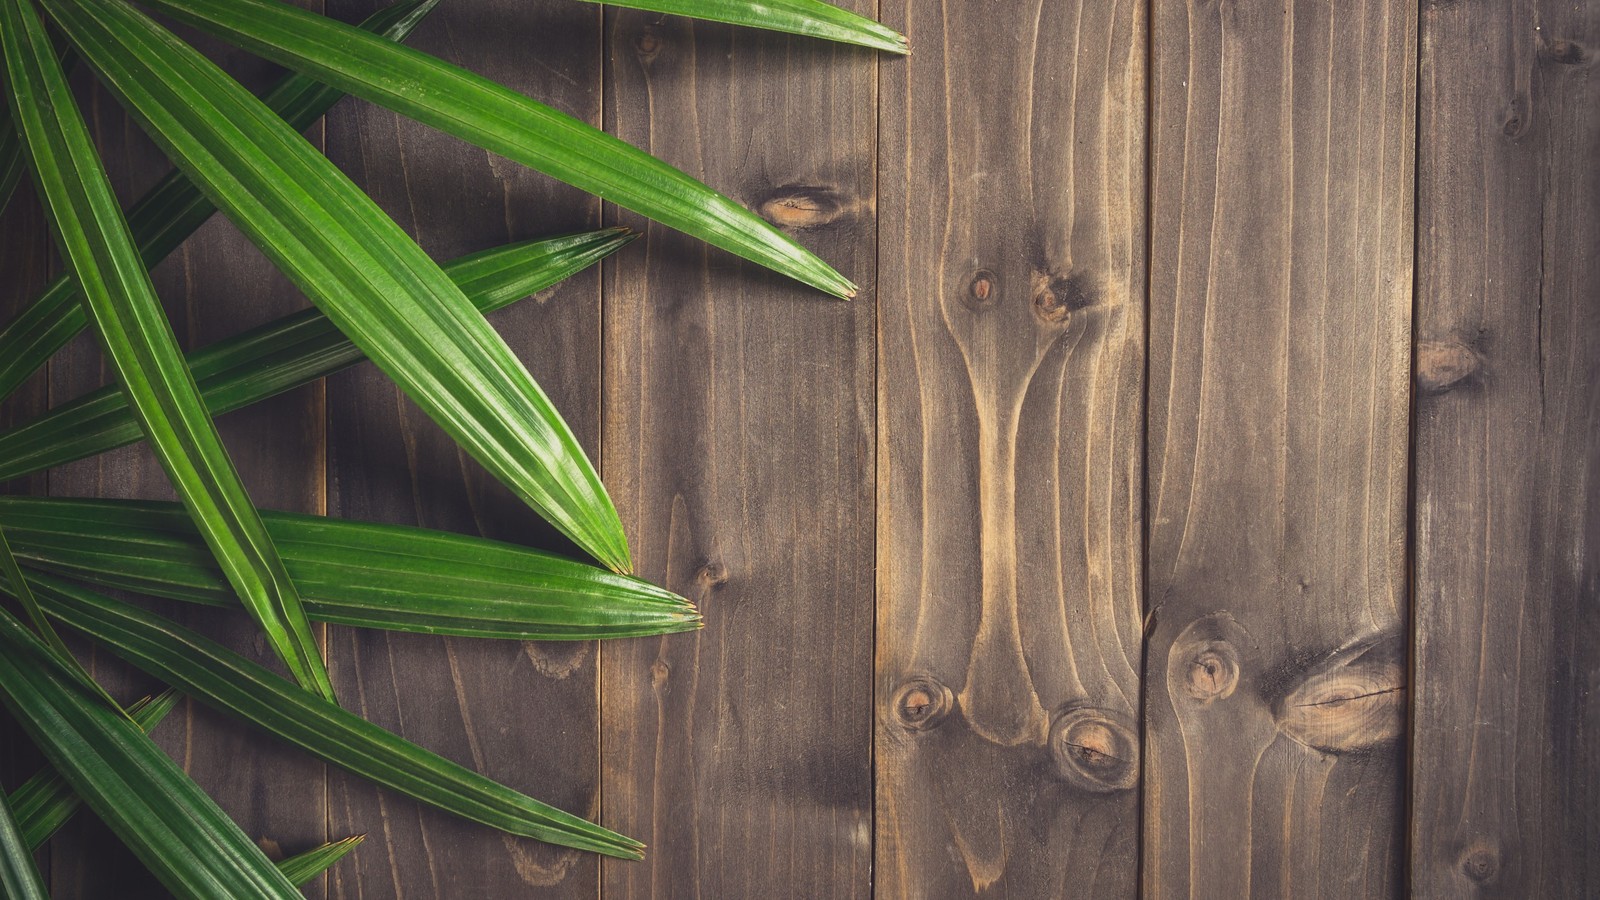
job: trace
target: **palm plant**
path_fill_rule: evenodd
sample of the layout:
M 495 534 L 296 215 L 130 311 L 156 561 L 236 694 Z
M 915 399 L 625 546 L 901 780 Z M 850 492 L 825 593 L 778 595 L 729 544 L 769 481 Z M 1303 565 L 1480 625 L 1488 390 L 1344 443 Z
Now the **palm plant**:
M 83 328 L 96 334 L 117 382 L 0 434 L 0 479 L 13 478 L 143 439 L 154 451 L 181 503 L 0 497 L 0 575 L 28 621 L 0 607 L 0 696 L 52 767 L 0 800 L 0 882 L 9 897 L 44 896 L 30 854 L 83 803 L 93 809 L 174 894 L 190 897 L 298 896 L 295 887 L 352 850 L 351 838 L 274 865 L 146 735 L 182 692 L 382 786 L 511 833 L 621 858 L 640 858 L 642 844 L 500 785 L 340 709 L 308 622 L 503 639 L 582 640 L 665 634 L 699 627 L 692 603 L 634 577 L 621 523 L 593 467 L 551 402 L 483 316 L 613 254 L 633 238 L 623 228 L 513 244 L 438 265 L 300 134 L 345 93 L 385 106 L 843 299 L 855 293 L 850 281 L 746 209 L 653 157 L 522 95 L 402 44 L 439 0 L 404 0 L 351 27 L 274 0 L 141 0 L 144 6 L 294 70 L 258 98 L 128 0 L 0 0 L 8 124 L 0 123 L 0 208 L 30 170 L 69 270 L 0 332 L 0 397 L 7 396 Z M 368 358 L 492 474 L 600 566 L 473 536 L 258 511 L 247 497 L 211 418 L 325 375 Z M 181 353 L 147 272 L 219 208 L 317 307 L 189 354 Z M 117 204 L 65 74 L 81 58 L 178 167 L 125 214 Z M 619 5 L 773 29 L 905 53 L 905 39 L 879 24 L 816 0 L 634 0 Z M 109 588 L 245 610 L 255 620 L 292 682 L 167 619 L 96 589 Z M 173 688 L 123 710 L 92 681 L 54 631 L 61 622 Z

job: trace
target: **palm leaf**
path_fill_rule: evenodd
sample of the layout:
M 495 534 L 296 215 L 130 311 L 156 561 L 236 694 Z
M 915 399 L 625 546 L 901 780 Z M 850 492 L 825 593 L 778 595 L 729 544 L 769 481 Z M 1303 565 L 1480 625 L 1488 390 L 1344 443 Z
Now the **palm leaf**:
M 165 886 L 179 897 L 210 900 L 220 897 L 301 899 L 299 893 L 250 840 L 139 727 L 97 701 L 19 621 L 0 610 L 0 697 L 52 766 Z M 279 680 L 291 693 L 314 697 Z
M 323 873 L 359 846 L 365 839 L 365 834 L 350 836 L 337 841 L 323 844 L 306 852 L 289 857 L 277 863 L 277 867 L 292 883 L 303 886 Z
M 7 798 L 12 807 L 25 842 L 31 849 L 37 850 L 76 813 L 83 802 L 55 770 L 47 767 L 23 783 Z M 148 733 L 172 711 L 180 696 L 175 692 L 167 690 L 153 698 L 145 697 L 127 707 L 126 714 L 142 731 Z
M 910 53 L 905 36 L 871 19 L 818 0 L 586 0 L 615 6 L 664 13 L 802 35 L 878 49 L 898 54 Z
M 0 796 L 0 896 L 12 900 L 48 900 L 48 895 L 41 875 L 33 858 L 31 849 L 23 839 L 22 834 L 9 805 L 4 798 Z
M 421 748 L 307 692 L 297 690 L 267 670 L 192 631 L 140 609 L 45 575 L 35 584 L 44 607 L 60 621 L 92 637 L 121 658 L 200 701 L 246 721 L 356 775 L 456 814 L 516 834 L 620 858 L 641 859 L 642 844 L 528 797 Z
M 485 539 L 409 527 L 264 511 L 263 518 L 314 619 L 361 627 L 474 637 L 532 640 L 581 640 L 663 634 L 697 629 L 700 617 L 687 600 L 647 582 L 537 551 Z M 20 497 L 0 497 L 0 513 L 10 525 L 20 558 L 30 567 L 93 583 L 189 602 L 232 605 L 226 583 L 181 510 L 172 503 Z
M 56 770 L 47 767 L 36 774 L 5 798 L 14 812 L 23 844 L 31 851 L 36 851 L 77 812 L 82 802 Z M 360 844 L 364 836 L 358 835 L 320 846 L 277 862 L 276 867 L 295 885 L 303 885 L 319 875 Z M 176 692 L 168 690 L 154 698 L 146 697 L 129 706 L 127 712 L 137 726 L 148 734 L 174 708 L 179 698 Z
M 442 270 L 331 163 L 216 66 L 121 0 L 44 0 L 58 25 L 105 82 L 179 165 L 363 352 L 486 468 L 583 549 L 617 572 L 631 567 L 622 525 L 596 474 L 570 430 L 511 350 Z
M 856 287 L 825 263 L 749 211 L 674 168 L 600 130 L 463 69 L 426 54 L 378 40 L 339 23 L 273 0 L 149 0 L 147 5 L 279 63 L 570 184 L 836 296 L 852 297 Z
M 362 354 L 318 311 L 308 309 L 189 354 L 186 359 L 209 411 L 216 416 L 319 378 L 359 361 Z M 625 228 L 608 230 L 508 245 L 459 259 L 445 266 L 445 270 L 481 312 L 498 309 L 574 274 L 634 239 Z M 80 459 L 137 441 L 142 435 L 121 392 L 112 386 L 87 394 L 17 428 L 0 433 L 0 481 Z
M 59 244 L 83 292 L 85 307 L 139 424 L 166 473 L 235 590 L 261 626 L 271 646 L 302 685 L 332 698 L 332 687 L 296 593 L 206 411 L 148 275 L 133 244 L 109 182 L 38 14 L 22 0 L 0 0 L 0 32 L 12 101 L 37 182 L 56 229 Z
M 88 324 L 76 283 L 69 274 L 50 284 L 41 295 L 0 332 L 0 399 L 8 397 L 55 353 Z M 128 224 L 146 266 L 152 267 L 166 257 L 215 212 L 215 207 L 181 172 L 171 171 L 128 211 Z M 264 103 L 297 130 L 304 130 L 324 114 L 344 94 L 298 74 L 282 78 L 262 99 Z M 440 0 L 405 0 L 377 12 L 357 27 L 392 40 L 404 40 Z M 0 128 L 0 140 L 17 137 L 9 120 Z

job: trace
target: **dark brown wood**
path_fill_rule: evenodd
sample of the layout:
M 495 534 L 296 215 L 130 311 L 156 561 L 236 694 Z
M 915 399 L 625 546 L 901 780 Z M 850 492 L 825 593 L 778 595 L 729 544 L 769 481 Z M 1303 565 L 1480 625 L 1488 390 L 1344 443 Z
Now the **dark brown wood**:
M 767 215 L 864 287 L 856 301 L 841 303 L 655 225 L 610 268 L 606 284 L 606 416 L 604 476 L 627 526 L 639 573 L 698 601 L 708 620 L 697 634 L 602 645 L 603 822 L 650 844 L 646 862 L 603 864 L 604 897 L 865 897 L 871 893 L 871 760 L 872 556 L 875 93 L 877 59 L 870 51 L 674 18 L 617 11 L 608 21 L 608 129 Z M 625 213 L 620 222 L 645 229 L 642 220 Z
M 327 840 L 323 765 L 197 704 L 185 702 L 155 732 L 156 739 L 250 836 L 276 857 L 305 850 Z M 221 216 L 216 216 L 151 273 L 182 345 L 192 349 L 305 307 L 306 300 Z M 323 511 L 323 413 L 320 387 L 312 385 L 218 419 L 220 432 L 254 502 L 263 507 L 310 512 Z M 58 898 L 159 897 L 167 895 L 100 822 L 88 813 L 79 816 L 49 845 L 53 896 Z M 125 205 L 138 197 L 171 166 L 110 96 L 97 87 L 87 94 L 83 109 Z M 51 471 L 48 484 L 52 495 L 173 499 L 164 471 L 146 447 L 137 445 Z M 250 619 L 233 612 L 166 603 L 152 605 L 262 663 L 277 666 Z M 60 404 L 106 382 L 109 377 L 98 342 L 85 333 L 50 363 L 50 402 Z M 160 687 L 104 652 L 80 642 L 92 672 L 115 696 L 128 701 Z M 248 86 L 263 87 L 279 74 L 273 68 L 215 42 L 198 41 Z M 311 897 L 325 895 L 320 880 L 307 889 Z
M 1410 881 L 1416 898 L 1592 897 L 1600 893 L 1600 621 L 1595 615 L 1600 558 L 1600 216 L 1600 4 L 1589 0 L 1521 0 L 1497 3 L 1423 4 L 1419 125 L 1416 484 L 1416 636 L 1413 810 Z
M 1145 668 L 1143 883 L 1145 897 L 1382 897 L 1399 893 L 1402 867 L 1406 616 L 1405 571 L 1415 69 L 1415 5 L 1404 0 L 1350 4 L 1300 0 L 1277 4 L 1159 0 L 1153 4 L 1150 349 L 1146 562 L 1150 633 Z
M 1011 1 L 1002 3 L 886 3 L 885 16 L 911 38 L 913 57 L 884 65 L 879 406 L 878 655 L 874 681 L 877 737 L 877 888 L 881 897 L 1048 896 L 1133 897 L 1137 888 L 1142 416 L 1144 337 L 1145 9 L 1141 3 Z
M 592 643 L 525 644 L 334 629 L 331 646 L 334 682 L 346 707 L 436 752 L 561 808 L 592 818 L 598 811 L 596 659 Z M 598 227 L 598 201 L 374 106 L 350 103 L 329 119 L 328 154 L 440 261 L 507 242 Z M 413 524 L 565 549 L 546 525 L 470 459 L 370 364 L 328 381 L 330 507 L 338 517 Z M 330 773 L 331 827 L 335 833 L 367 832 L 368 842 L 330 879 L 334 897 L 593 897 L 598 873 L 596 857 L 495 832 L 375 787 L 340 771 Z M 409 43 L 598 124 L 600 11 L 590 5 L 550 0 L 441 4 Z M 494 323 L 549 394 L 590 454 L 598 453 L 600 376 L 599 275 L 590 271 L 493 317 Z M 329 13 L 349 21 L 383 4 L 365 0 L 329 2 Z

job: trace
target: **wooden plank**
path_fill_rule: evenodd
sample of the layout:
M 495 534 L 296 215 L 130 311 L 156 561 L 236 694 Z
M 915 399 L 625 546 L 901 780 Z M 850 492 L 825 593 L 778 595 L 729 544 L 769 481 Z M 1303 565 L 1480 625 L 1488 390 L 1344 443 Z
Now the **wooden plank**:
M 1416 498 L 1416 651 L 1411 886 L 1418 898 L 1595 896 L 1600 893 L 1600 630 L 1593 610 L 1600 559 L 1600 96 L 1600 2 L 1520 0 L 1493 4 L 1426 3 L 1423 8 L 1420 110 Z
M 0 271 L 8 275 L 0 284 L 0 321 L 10 323 L 59 272 L 47 218 L 37 199 L 30 176 L 26 173 L 0 219 L 0 233 L 8 237 L 0 245 Z M 7 710 L 0 709 L 0 783 L 9 791 L 42 767 L 44 759 Z M 0 428 L 11 428 L 30 419 L 48 407 L 48 374 L 41 371 L 0 404 Z M 44 494 L 48 489 L 48 474 L 41 473 L 1 484 L 6 494 Z M 40 852 L 36 857 L 48 881 L 49 875 L 49 852 Z M 7 611 L 20 612 L 15 605 L 6 600 Z
M 915 53 L 907 63 L 885 64 L 882 190 L 883 205 L 879 388 L 879 606 L 876 674 L 878 893 L 882 897 L 1045 896 L 1133 897 L 1137 888 L 1142 419 L 1145 271 L 1145 4 L 1010 0 L 978 4 L 893 3 L 885 15 L 909 34 Z
M 617 11 L 608 23 L 608 129 L 764 213 L 864 286 L 855 302 L 839 303 L 655 225 L 609 269 L 606 285 L 606 480 L 627 526 L 639 572 L 700 602 L 709 623 L 700 634 L 603 644 L 602 738 L 604 822 L 651 845 L 645 863 L 603 863 L 605 897 L 866 897 L 871 873 L 872 433 L 875 56 L 868 51 L 683 19 Z M 643 220 L 624 214 L 620 222 L 645 229 Z
M 1143 896 L 1156 900 L 1175 897 L 1377 897 L 1399 892 L 1402 868 L 1406 617 L 1405 576 L 1409 337 L 1412 292 L 1415 6 L 1402 0 L 1345 4 L 1306 0 L 1277 4 L 1159 0 L 1153 5 L 1151 251 L 1147 589 L 1152 617 L 1145 672 Z
M 347 707 L 418 743 L 550 803 L 588 817 L 598 813 L 596 661 L 593 644 L 484 642 L 334 628 L 330 652 L 335 683 Z M 352 103 L 335 111 L 327 135 L 329 155 L 439 260 L 513 241 L 598 227 L 598 201 L 374 106 Z M 553 530 L 478 467 L 371 365 L 329 379 L 329 476 L 332 513 L 345 518 L 406 523 L 559 548 Z M 335 772 L 330 777 L 332 831 L 369 833 L 367 843 L 331 877 L 335 897 L 593 897 L 598 875 L 595 857 L 494 832 Z M 440 6 L 409 43 L 598 124 L 600 98 L 599 9 L 559 0 L 501 0 Z M 494 323 L 553 399 L 590 454 L 598 452 L 599 390 L 599 274 L 587 273 L 492 317 Z M 353 21 L 383 4 L 377 0 L 330 1 L 330 14 Z
M 181 705 L 155 734 L 161 744 L 248 834 L 275 857 L 308 849 L 326 840 L 324 765 L 190 701 Z M 307 301 L 222 216 L 216 216 L 152 273 L 182 345 L 199 347 L 307 306 Z M 312 385 L 218 419 L 223 439 L 255 503 L 260 507 L 323 512 L 323 409 L 321 388 Z M 160 897 L 167 894 L 103 825 L 86 813 L 51 843 L 52 895 L 59 898 Z M 142 444 L 55 469 L 49 476 L 52 495 L 171 499 L 173 494 L 159 463 Z M 125 205 L 171 167 L 109 95 L 96 87 L 84 108 Z M 241 613 L 157 602 L 151 605 L 264 664 L 278 666 L 253 622 Z M 97 342 L 86 333 L 51 361 L 50 398 L 57 404 L 105 383 L 110 377 Z M 122 700 L 148 694 L 159 687 L 106 653 L 80 643 L 96 677 Z M 259 89 L 278 75 L 272 67 L 211 40 L 196 41 L 246 84 Z M 311 897 L 326 895 L 320 880 L 307 890 Z

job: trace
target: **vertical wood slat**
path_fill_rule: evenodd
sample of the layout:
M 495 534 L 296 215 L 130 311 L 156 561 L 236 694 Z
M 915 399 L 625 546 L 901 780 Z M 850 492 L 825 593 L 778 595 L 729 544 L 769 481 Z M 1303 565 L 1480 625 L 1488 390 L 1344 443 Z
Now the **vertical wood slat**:
M 596 658 L 594 644 L 489 641 L 334 628 L 331 647 L 334 682 L 346 707 L 436 752 L 556 806 L 590 818 L 598 814 Z M 328 154 L 439 261 L 508 242 L 598 227 L 600 205 L 595 199 L 375 106 L 347 103 L 330 119 Z M 405 523 L 534 544 L 581 556 L 467 456 L 369 363 L 329 379 L 331 513 L 344 518 Z M 334 771 L 330 775 L 332 831 L 369 833 L 368 840 L 331 878 L 334 897 L 593 897 L 599 870 L 595 856 L 495 832 Z M 598 125 L 600 10 L 562 0 L 476 0 L 467 4 L 441 4 L 408 43 Z M 492 316 L 492 322 L 542 385 L 593 459 L 599 444 L 600 359 L 599 272 L 591 270 Z M 329 13 L 349 22 L 383 4 L 374 0 L 329 1 Z
M 1600 579 L 1600 282 L 1600 2 L 1521 1 L 1473 4 L 1424 3 L 1422 24 L 1415 533 L 1417 634 L 1411 886 L 1417 898 L 1595 896 L 1600 890 L 1600 626 L 1594 613 Z
M 1274 4 L 1155 0 L 1152 38 L 1152 158 L 1147 590 L 1152 619 L 1145 671 L 1143 886 L 1145 897 L 1380 897 L 1398 893 L 1402 871 L 1406 615 L 1405 582 L 1409 337 L 1412 293 L 1415 5 L 1404 0 L 1333 3 L 1305 0 Z
M 915 55 L 885 68 L 881 186 L 883 207 L 879 387 L 878 661 L 876 670 L 878 893 L 881 897 L 1044 896 L 1133 897 L 1137 888 L 1142 402 L 1145 282 L 1145 4 L 1013 0 L 1002 4 L 888 3 L 887 21 L 909 34 Z
M 607 268 L 604 475 L 631 537 L 639 573 L 699 602 L 708 622 L 700 633 L 602 645 L 603 822 L 650 844 L 645 863 L 603 863 L 603 896 L 611 900 L 635 897 L 866 897 L 871 891 L 871 776 L 869 691 L 872 647 L 872 494 L 875 54 L 858 48 L 649 14 L 614 12 L 608 24 L 607 130 L 764 213 L 864 287 L 854 302 L 839 302 L 624 212 L 619 219 L 647 235 Z
M 299 852 L 327 840 L 323 764 L 260 736 L 259 732 L 192 702 L 185 702 L 155 731 L 155 738 L 246 832 L 274 857 Z M 305 307 L 308 302 L 219 214 L 151 273 L 183 347 L 203 345 Z M 317 513 L 323 511 L 323 411 L 321 386 L 308 386 L 218 419 L 220 433 L 253 501 L 260 507 Z M 80 815 L 49 844 L 54 898 L 161 897 L 167 894 L 93 814 Z M 96 86 L 81 103 L 125 207 L 171 166 L 109 95 Z M 52 495 L 168 499 L 174 496 L 162 468 L 148 448 L 141 443 L 51 471 L 49 482 Z M 278 664 L 252 621 L 242 614 L 175 603 L 152 603 L 158 609 L 276 670 Z M 49 366 L 51 403 L 60 404 L 104 383 L 111 377 L 96 339 L 85 333 L 54 358 Z M 158 689 L 150 679 L 87 643 L 74 643 L 98 680 L 125 702 Z M 249 87 L 259 89 L 281 74 L 270 66 L 212 40 L 195 41 Z M 310 897 L 326 895 L 321 879 L 307 887 Z M 307 133 L 320 143 L 318 129 Z
M 48 222 L 34 192 L 31 178 L 26 172 L 0 219 L 0 233 L 8 238 L 0 244 L 0 271 L 8 276 L 0 283 L 0 321 L 9 322 L 20 313 L 59 271 Z M 8 711 L 0 707 L 0 786 L 10 789 L 34 774 L 45 763 L 42 756 Z M 48 407 L 48 373 L 40 372 L 0 405 L 0 428 L 10 428 L 27 421 Z M 2 484 L 7 494 L 39 495 L 48 493 L 48 473 L 41 473 Z M 36 856 L 48 883 L 49 875 L 49 850 L 43 850 Z M 7 610 L 15 610 L 15 606 L 8 603 Z

